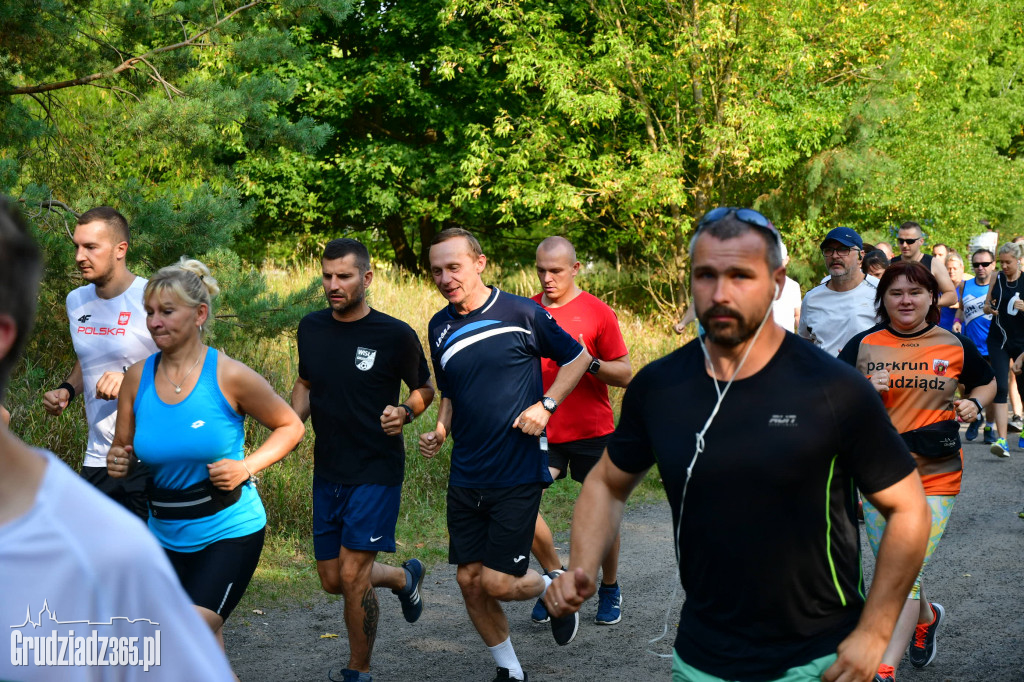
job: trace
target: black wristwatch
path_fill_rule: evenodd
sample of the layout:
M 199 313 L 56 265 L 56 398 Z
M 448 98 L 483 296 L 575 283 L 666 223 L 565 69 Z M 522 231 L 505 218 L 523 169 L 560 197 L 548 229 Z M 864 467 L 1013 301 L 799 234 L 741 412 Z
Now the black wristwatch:
M 601 365 L 601 361 L 597 358 L 593 358 L 587 370 L 587 372 L 593 375 L 596 375 L 600 369 Z
M 983 408 L 979 400 L 972 397 L 968 397 L 967 400 L 971 401 L 976 404 L 978 410 L 978 414 L 974 420 L 977 421 L 983 418 Z
M 541 401 L 541 403 L 545 410 L 552 414 L 556 411 L 558 404 L 552 397 L 544 396 Z
M 405 424 L 412 423 L 414 417 L 412 408 L 406 404 L 402 403 L 398 406 L 406 410 Z

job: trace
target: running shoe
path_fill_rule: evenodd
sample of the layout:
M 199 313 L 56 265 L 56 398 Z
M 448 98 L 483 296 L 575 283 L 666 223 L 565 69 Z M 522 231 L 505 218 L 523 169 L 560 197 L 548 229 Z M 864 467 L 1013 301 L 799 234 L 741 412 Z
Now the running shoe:
M 1021 416 L 1017 415 L 1013 415 L 1013 417 L 1008 420 L 1008 429 L 1018 432 L 1024 431 L 1024 420 Z
M 1024 510 L 1022 510 L 1018 515 L 1023 521 L 1024 519 Z
M 391 591 L 399 597 L 404 618 L 408 623 L 415 623 L 422 613 L 423 607 L 419 590 L 423 580 L 425 572 L 422 563 L 417 559 L 413 558 L 403 562 L 402 566 L 406 573 L 406 588 Z
M 936 655 L 936 632 L 944 617 L 944 609 L 940 604 L 932 602 L 930 606 L 934 615 L 932 622 L 925 624 L 920 623 L 916 626 L 915 633 L 911 641 L 908 658 L 915 668 L 923 668 L 932 662 Z
M 1024 449 L 1024 434 L 1022 434 L 1018 439 L 1018 448 L 1020 449 Z
M 547 623 L 550 621 L 550 617 L 542 598 L 538 599 L 531 613 L 531 619 L 534 623 L 541 624 Z
M 995 455 L 1002 458 L 1007 458 L 1011 456 L 1005 438 L 1000 438 L 990 446 L 990 452 Z
M 895 670 L 893 666 L 885 665 L 879 665 L 879 669 L 874 678 L 874 682 L 895 682 Z
M 984 444 L 988 444 L 990 445 L 995 443 L 997 439 L 997 433 L 995 429 L 990 426 L 986 425 L 984 429 Z
M 362 672 L 346 668 L 340 671 L 341 677 L 334 677 L 333 669 L 328 672 L 328 679 L 332 682 L 372 682 L 372 677 L 370 673 L 366 672 Z
M 572 642 L 577 633 L 579 624 L 579 615 L 577 611 L 560 617 L 550 617 L 550 622 L 553 636 L 556 642 L 560 646 L 565 646 Z M 564 571 L 557 569 L 546 574 L 553 579 L 561 575 Z
M 965 436 L 967 441 L 973 441 L 977 438 L 979 430 L 980 425 L 981 421 L 974 421 L 967 428 Z
M 618 585 L 611 587 L 601 586 L 598 591 L 598 597 L 599 603 L 595 623 L 599 625 L 610 625 L 618 623 L 621 619 L 621 608 L 622 602 L 621 591 Z
M 519 679 L 510 677 L 510 672 L 507 668 L 497 667 L 497 674 L 493 681 L 494 682 L 510 682 L 511 680 L 515 680 Z M 528 682 L 528 675 L 524 670 L 523 675 L 522 682 Z

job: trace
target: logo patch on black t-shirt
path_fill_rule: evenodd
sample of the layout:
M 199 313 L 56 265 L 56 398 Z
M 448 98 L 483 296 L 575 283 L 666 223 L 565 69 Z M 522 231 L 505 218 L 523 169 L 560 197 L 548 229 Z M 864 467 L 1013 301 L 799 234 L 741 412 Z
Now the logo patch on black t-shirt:
M 355 362 L 357 368 L 362 371 L 367 371 L 373 367 L 377 351 L 373 349 L 369 349 L 361 347 L 357 347 Z

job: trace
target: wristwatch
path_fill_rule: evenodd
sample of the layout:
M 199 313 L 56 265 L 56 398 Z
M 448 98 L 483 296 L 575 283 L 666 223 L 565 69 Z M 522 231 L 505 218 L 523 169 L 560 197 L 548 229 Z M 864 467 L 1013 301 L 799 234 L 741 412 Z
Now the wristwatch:
M 977 406 L 978 410 L 978 414 L 975 419 L 975 421 L 982 419 L 983 415 L 983 409 L 981 404 L 979 400 L 972 397 L 968 397 L 967 400 L 971 401 Z
M 408 405 L 404 403 L 400 403 L 399 407 L 404 408 L 406 412 L 406 416 L 404 422 L 407 424 L 412 422 L 414 417 L 412 408 Z
M 597 374 L 601 366 L 601 361 L 596 357 L 592 359 L 592 360 L 587 370 L 587 372 L 593 375 Z
M 545 410 L 552 414 L 556 411 L 558 404 L 552 397 L 544 396 L 541 401 L 541 403 Z

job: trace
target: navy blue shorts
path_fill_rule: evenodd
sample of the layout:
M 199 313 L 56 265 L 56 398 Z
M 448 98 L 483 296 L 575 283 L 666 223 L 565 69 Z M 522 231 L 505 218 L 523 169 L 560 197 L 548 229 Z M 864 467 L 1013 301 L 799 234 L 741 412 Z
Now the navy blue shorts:
M 315 559 L 319 561 L 335 559 L 339 556 L 341 547 L 354 550 L 396 552 L 395 533 L 400 506 L 401 486 L 389 486 L 369 484 L 347 485 L 332 482 L 314 474 L 313 483 L 313 538 Z
M 475 489 L 449 486 L 447 497 L 447 519 L 450 541 L 449 564 L 466 564 L 480 562 L 485 566 L 499 572 L 515 576 L 522 576 L 527 572 L 538 511 L 545 483 L 531 483 L 506 488 L 488 489 Z

